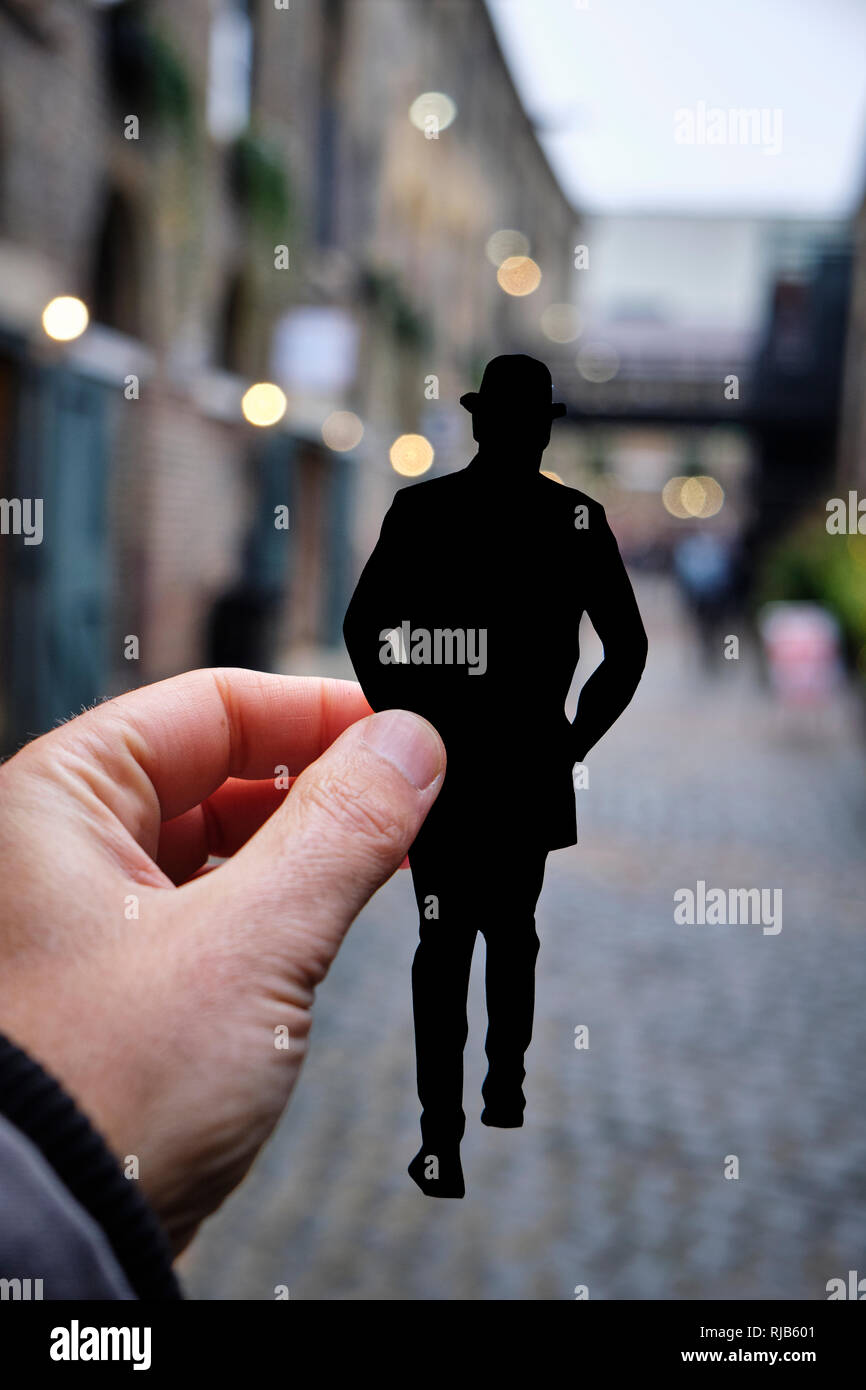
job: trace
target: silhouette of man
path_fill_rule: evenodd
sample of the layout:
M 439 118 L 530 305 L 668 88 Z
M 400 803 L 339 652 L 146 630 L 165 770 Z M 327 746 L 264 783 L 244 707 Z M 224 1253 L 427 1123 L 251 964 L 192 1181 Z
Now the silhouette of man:
M 553 404 L 551 376 L 545 364 L 523 354 L 494 358 L 485 369 L 480 391 L 460 397 L 471 416 L 478 453 L 464 470 L 398 490 L 346 614 L 343 635 L 361 685 L 372 708 L 406 707 L 428 718 L 444 739 L 448 759 L 444 784 L 409 854 L 420 921 L 420 943 L 411 969 L 422 1143 L 408 1173 L 427 1196 L 462 1197 L 465 1191 L 459 1149 L 465 1126 L 462 1098 L 468 983 L 476 933 L 486 941 L 487 1060 L 482 1121 L 489 1126 L 518 1127 L 524 1123 L 524 1056 L 532 1035 L 535 963 L 539 945 L 534 918 L 548 851 L 577 843 L 573 769 L 627 707 L 644 670 L 647 642 L 634 594 L 601 504 L 539 473 L 553 418 L 565 413 L 565 405 Z M 575 721 L 569 722 L 563 707 L 579 657 L 578 628 L 586 611 L 603 645 L 605 657 L 581 690 Z

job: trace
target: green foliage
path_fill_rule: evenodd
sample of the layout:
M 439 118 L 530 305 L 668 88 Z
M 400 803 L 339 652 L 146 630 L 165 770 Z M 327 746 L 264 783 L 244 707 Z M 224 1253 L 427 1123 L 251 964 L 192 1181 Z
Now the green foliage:
M 152 125 L 172 130 L 190 144 L 196 135 L 197 117 L 197 94 L 183 57 L 168 30 L 153 21 L 146 4 L 139 0 L 131 0 L 126 4 L 109 8 L 103 15 L 103 29 L 109 78 L 115 100 L 123 113 L 134 112 L 146 116 Z
M 155 117 L 164 126 L 174 128 L 185 140 L 191 140 L 195 133 L 195 112 L 196 104 L 194 88 L 183 61 L 173 43 L 161 30 L 149 27 L 146 31 L 146 65 L 150 98 Z
M 850 655 L 856 659 L 862 676 L 866 673 L 861 655 L 866 649 L 866 535 L 832 535 L 826 531 L 826 512 L 807 517 L 773 547 L 766 558 L 759 577 L 757 596 L 760 603 L 775 600 L 812 601 L 822 605 L 835 615 L 842 628 Z
M 251 219 L 265 234 L 287 239 L 293 212 L 291 192 L 282 157 L 277 148 L 252 130 L 240 136 L 234 147 L 234 179 L 237 196 L 247 209 Z
M 406 348 L 423 350 L 430 346 L 432 337 L 429 321 L 424 313 L 413 305 L 394 272 L 368 267 L 364 273 L 363 282 L 363 292 L 368 301 L 375 305 L 399 343 Z

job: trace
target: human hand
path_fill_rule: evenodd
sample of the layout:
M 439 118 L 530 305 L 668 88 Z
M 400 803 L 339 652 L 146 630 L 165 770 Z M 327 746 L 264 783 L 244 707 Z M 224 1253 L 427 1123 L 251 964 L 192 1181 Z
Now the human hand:
M 445 750 L 431 724 L 402 710 L 371 714 L 359 688 L 350 682 L 283 677 L 240 670 L 201 670 L 167 680 L 103 704 L 28 745 L 0 769 L 0 858 L 6 884 L 0 922 L 0 1028 L 55 1075 L 94 1123 L 119 1159 L 136 1154 L 142 1186 L 178 1252 L 243 1176 L 286 1105 L 306 1049 L 314 995 L 355 915 L 402 861 L 443 782 Z M 275 786 L 275 770 L 284 764 L 294 778 L 289 794 Z M 231 857 L 214 869 L 202 872 L 209 855 Z M 289 1030 L 289 1050 L 276 1046 L 281 1025 Z

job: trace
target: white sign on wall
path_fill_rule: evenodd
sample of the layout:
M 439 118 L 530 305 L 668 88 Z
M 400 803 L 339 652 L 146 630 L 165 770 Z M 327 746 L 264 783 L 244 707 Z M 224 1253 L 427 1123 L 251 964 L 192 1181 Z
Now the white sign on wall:
M 352 316 L 343 309 L 327 306 L 305 306 L 291 310 L 277 322 L 273 333 L 271 369 L 273 378 L 290 396 L 338 400 L 354 380 L 357 367 L 359 328 Z

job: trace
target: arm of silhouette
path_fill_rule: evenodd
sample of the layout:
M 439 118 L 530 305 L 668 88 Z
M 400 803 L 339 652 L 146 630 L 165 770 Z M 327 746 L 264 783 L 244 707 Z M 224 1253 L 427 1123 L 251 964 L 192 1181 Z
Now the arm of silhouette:
M 573 745 L 575 760 L 582 762 L 588 752 L 611 727 L 631 701 L 643 673 L 647 652 L 647 638 L 631 585 L 614 536 L 602 510 L 599 517 L 591 522 L 596 531 L 591 588 L 592 596 L 586 606 L 586 611 L 603 646 L 605 656 L 582 688 L 573 725 Z
M 343 626 L 344 639 L 357 677 L 370 706 L 376 711 L 400 705 L 401 678 L 408 668 L 393 662 L 393 652 L 381 634 L 399 627 L 405 613 L 406 589 L 411 580 L 411 559 L 401 518 L 402 508 L 399 491 L 383 521 L 378 541 L 361 575 L 347 610 Z

